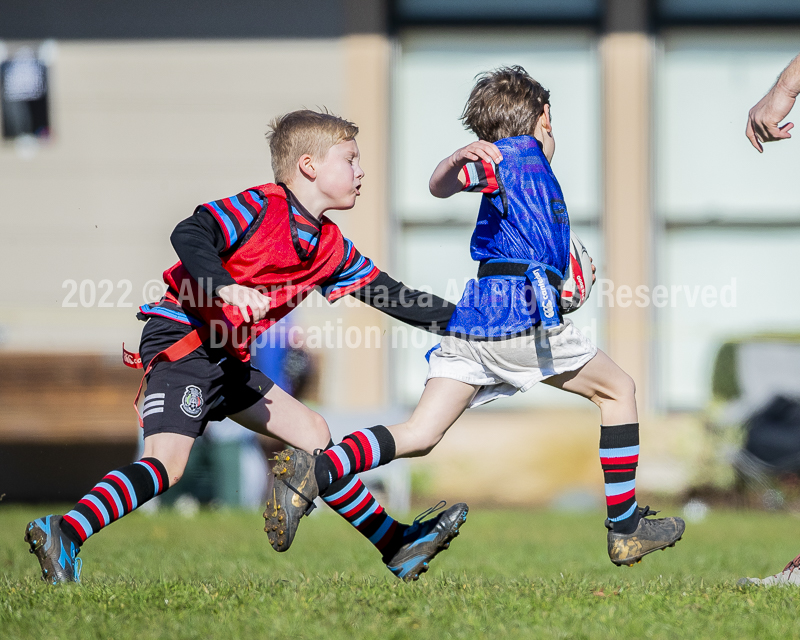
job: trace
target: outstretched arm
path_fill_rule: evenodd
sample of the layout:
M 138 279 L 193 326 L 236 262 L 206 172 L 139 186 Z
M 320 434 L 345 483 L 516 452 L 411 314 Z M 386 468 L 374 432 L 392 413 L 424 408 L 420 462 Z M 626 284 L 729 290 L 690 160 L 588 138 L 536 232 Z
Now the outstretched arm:
M 494 144 L 484 141 L 476 141 L 460 149 L 440 162 L 432 174 L 429 184 L 431 194 L 439 198 L 447 198 L 462 190 L 466 184 L 462 175 L 462 169 L 468 163 L 482 160 L 486 162 L 498 164 L 502 161 L 502 154 Z
M 786 118 L 794 105 L 796 97 L 800 92 L 800 54 L 792 61 L 782 73 L 773 87 L 749 112 L 746 134 L 752 145 L 761 153 L 763 149 L 762 143 L 791 138 L 790 130 L 795 126 L 790 122 L 779 127 L 780 122 Z
M 456 306 L 448 301 L 433 294 L 409 288 L 401 282 L 395 280 L 382 271 L 378 276 L 367 285 L 351 293 L 354 297 L 380 311 L 411 326 L 436 334 L 444 334 Z

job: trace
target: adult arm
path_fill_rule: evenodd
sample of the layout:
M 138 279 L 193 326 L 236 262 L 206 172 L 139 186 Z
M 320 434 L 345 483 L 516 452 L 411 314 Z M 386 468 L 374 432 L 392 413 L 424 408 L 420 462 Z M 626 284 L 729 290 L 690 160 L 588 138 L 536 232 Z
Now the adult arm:
M 447 198 L 464 189 L 466 182 L 463 176 L 462 170 L 469 162 L 483 162 L 497 164 L 502 161 L 502 155 L 499 149 L 492 143 L 479 140 L 460 149 L 440 162 L 434 171 L 429 182 L 429 188 L 432 195 L 439 198 Z
M 782 73 L 773 87 L 749 112 L 746 130 L 746 135 L 756 150 L 763 152 L 763 143 L 791 138 L 790 130 L 795 126 L 790 122 L 780 126 L 780 122 L 786 118 L 794 105 L 796 97 L 800 92 L 800 55 L 795 57 Z

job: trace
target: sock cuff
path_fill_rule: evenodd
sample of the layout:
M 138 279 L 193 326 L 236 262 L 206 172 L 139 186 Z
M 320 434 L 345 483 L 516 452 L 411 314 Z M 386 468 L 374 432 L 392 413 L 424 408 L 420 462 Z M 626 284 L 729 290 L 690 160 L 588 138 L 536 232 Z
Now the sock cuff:
M 168 473 L 165 467 L 161 461 L 154 457 L 148 457 L 146 458 L 141 458 L 139 462 L 145 463 L 153 469 L 159 477 L 160 481 L 160 489 L 155 493 L 158 495 L 166 491 L 170 486 L 170 481 Z
M 383 465 L 393 460 L 396 454 L 396 446 L 395 441 L 390 431 L 384 425 L 378 425 L 365 430 L 372 432 L 379 445 L 380 451 L 380 459 L 379 464 Z
M 607 426 L 601 426 L 600 441 L 600 449 L 609 449 L 636 446 L 639 445 L 639 423 L 632 423 L 630 424 Z

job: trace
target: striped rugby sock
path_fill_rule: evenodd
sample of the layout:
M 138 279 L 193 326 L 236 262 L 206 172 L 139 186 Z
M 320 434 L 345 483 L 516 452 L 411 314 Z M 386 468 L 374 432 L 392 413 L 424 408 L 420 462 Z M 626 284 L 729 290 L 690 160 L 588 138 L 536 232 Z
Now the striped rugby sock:
M 638 524 L 637 507 L 635 492 L 635 475 L 639 453 L 639 423 L 630 424 L 601 427 L 600 448 L 601 465 L 603 469 L 608 518 L 613 524 L 614 532 L 626 534 L 633 532 Z
M 109 473 L 63 517 L 61 528 L 76 544 L 81 545 L 92 535 L 101 529 L 131 512 L 149 500 L 163 492 L 169 487 L 169 479 L 166 469 L 157 458 L 148 457 Z
M 344 437 L 341 443 L 325 450 L 317 459 L 315 465 L 315 473 L 320 495 L 324 495 L 329 487 L 336 481 L 348 476 L 353 475 L 384 465 L 394 459 L 396 450 L 393 436 L 385 426 L 379 425 L 366 429 L 357 431 Z
M 378 549 L 385 558 L 392 556 L 402 543 L 403 534 L 408 526 L 394 520 L 386 512 L 371 493 L 357 477 L 347 477 L 332 483 L 323 498 L 326 503 L 352 525 Z

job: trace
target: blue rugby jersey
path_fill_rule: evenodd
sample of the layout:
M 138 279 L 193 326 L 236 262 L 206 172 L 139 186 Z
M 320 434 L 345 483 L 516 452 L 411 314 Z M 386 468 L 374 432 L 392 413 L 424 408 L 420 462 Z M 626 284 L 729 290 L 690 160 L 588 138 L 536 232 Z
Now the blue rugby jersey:
M 529 135 L 499 140 L 495 143 L 503 155 L 503 161 L 498 165 L 482 161 L 469 163 L 462 169 L 466 190 L 484 193 L 471 241 L 471 257 L 478 262 L 516 262 L 528 265 L 539 263 L 562 278 L 568 266 L 570 234 L 569 219 L 562 191 L 538 141 Z M 527 331 L 542 320 L 527 277 L 494 276 L 472 280 L 468 283 L 448 326 L 448 331 L 478 337 L 504 337 Z

